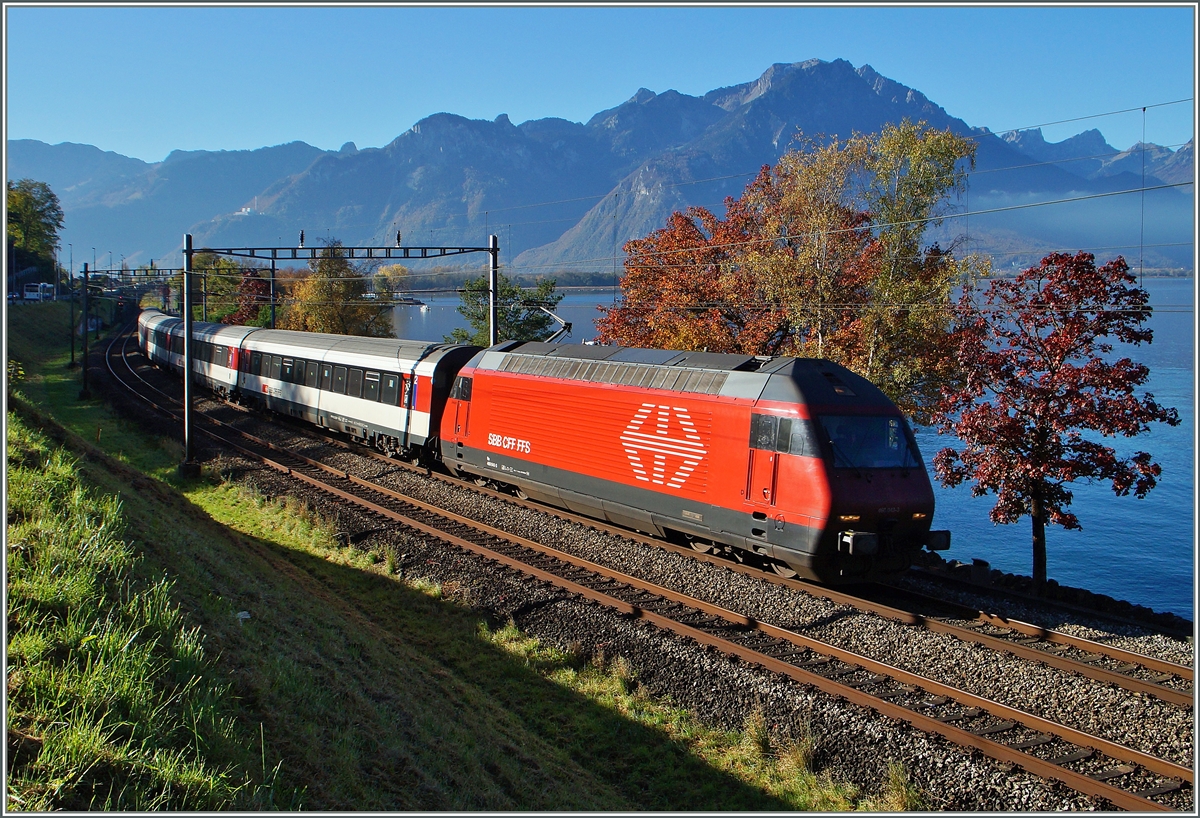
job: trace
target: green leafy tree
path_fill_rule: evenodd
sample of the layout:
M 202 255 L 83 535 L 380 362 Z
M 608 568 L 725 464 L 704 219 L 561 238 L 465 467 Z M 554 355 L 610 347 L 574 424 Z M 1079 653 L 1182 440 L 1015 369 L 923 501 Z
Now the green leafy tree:
M 540 341 L 554 333 L 553 319 L 534 304 L 540 304 L 552 310 L 564 297 L 556 292 L 556 281 L 552 279 L 541 280 L 534 288 L 524 289 L 502 274 L 498 274 L 497 314 L 498 330 L 498 341 L 515 340 Z M 484 275 L 466 281 L 460 293 L 461 304 L 457 309 L 470 323 L 472 331 L 457 327 L 450 336 L 444 336 L 447 342 L 489 346 L 489 292 L 488 277 Z
M 6 199 L 7 211 L 6 224 L 9 258 L 17 271 L 33 265 L 38 268 L 40 280 L 52 280 L 54 276 L 53 256 L 64 217 L 58 198 L 46 183 L 25 178 L 16 182 L 6 181 Z
M 374 279 L 375 292 L 379 294 L 390 293 L 404 289 L 409 275 L 409 268 L 399 264 L 382 265 L 375 274 Z
M 862 343 L 856 370 L 878 385 L 921 423 L 930 422 L 929 408 L 939 399 L 941 388 L 959 377 L 947 344 L 952 317 L 951 293 L 961 279 L 986 277 L 991 269 L 985 261 L 973 257 L 955 258 L 952 250 L 924 244 L 928 229 L 941 225 L 951 196 L 966 190 L 966 170 L 974 165 L 975 142 L 965 137 L 904 120 L 900 125 L 888 125 L 874 138 L 865 157 L 866 180 L 865 203 L 877 244 L 877 272 L 870 281 L 867 305 L 860 322 Z
M 196 299 L 200 298 L 203 292 L 207 292 L 207 312 L 210 321 L 222 321 L 225 316 L 239 309 L 239 290 L 243 277 L 243 271 L 240 264 L 234 259 L 209 252 L 202 251 L 193 256 L 193 269 L 196 292 Z
M 393 333 L 390 306 L 366 299 L 367 279 L 364 271 L 352 263 L 339 240 L 333 239 L 310 261 L 307 275 L 292 288 L 280 326 L 292 330 L 362 336 L 389 337 Z

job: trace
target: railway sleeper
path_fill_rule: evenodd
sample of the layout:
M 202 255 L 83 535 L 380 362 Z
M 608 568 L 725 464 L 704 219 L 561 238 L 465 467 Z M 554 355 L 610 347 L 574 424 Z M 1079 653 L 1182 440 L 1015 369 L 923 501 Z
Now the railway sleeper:
M 861 688 L 871 686 L 887 680 L 887 676 L 872 674 L 863 679 L 843 682 L 846 686 L 854 688 Z
M 968 730 L 975 735 L 984 736 L 993 735 L 1011 730 L 1016 727 L 1016 723 L 1011 721 L 1002 721 L 986 727 L 972 729 Z
M 934 717 L 936 721 L 947 723 L 974 718 L 982 714 L 983 711 L 978 708 L 971 707 Z
M 1151 788 L 1132 793 L 1138 797 L 1148 798 L 1173 792 L 1182 788 L 1183 784 L 1179 781 L 1169 781 L 1171 782 Z
M 1090 758 L 1094 755 L 1094 751 L 1088 748 L 1084 748 L 1061 755 L 1045 759 L 1050 763 L 1060 766 Z
M 1126 775 L 1135 771 L 1136 767 L 1129 765 L 1120 765 L 1108 768 L 1088 775 L 1097 781 L 1106 781 Z

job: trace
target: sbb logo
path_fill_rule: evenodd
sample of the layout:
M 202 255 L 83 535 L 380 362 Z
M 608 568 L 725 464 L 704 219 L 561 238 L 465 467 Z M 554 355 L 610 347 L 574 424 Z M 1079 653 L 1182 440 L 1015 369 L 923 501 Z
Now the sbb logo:
M 634 473 L 638 480 L 674 488 L 681 488 L 707 453 L 697 429 L 687 409 L 645 402 L 626 428 L 621 438 Z

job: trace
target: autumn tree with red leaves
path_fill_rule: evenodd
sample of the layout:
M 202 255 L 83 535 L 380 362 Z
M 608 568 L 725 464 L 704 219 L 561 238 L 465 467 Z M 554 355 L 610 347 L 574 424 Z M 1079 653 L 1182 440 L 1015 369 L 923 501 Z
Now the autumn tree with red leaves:
M 778 354 L 790 341 L 787 318 L 782 311 L 764 306 L 765 302 L 759 285 L 743 268 L 737 256 L 752 233 L 749 215 L 735 212 L 723 221 L 703 207 L 692 207 L 685 213 L 674 212 L 665 226 L 642 239 L 630 240 L 624 247 L 627 256 L 622 283 L 623 305 L 607 310 L 596 322 L 600 342 L 643 347 L 751 354 Z
M 222 323 L 236 325 L 244 325 L 265 326 L 263 308 L 269 306 L 270 296 L 270 286 L 268 281 L 262 278 L 258 270 L 243 270 L 236 297 L 238 308 L 222 318 Z
M 1082 526 L 1069 509 L 1073 496 L 1067 485 L 1076 480 L 1108 480 L 1115 494 L 1145 497 L 1162 471 L 1145 451 L 1123 459 L 1111 448 L 1083 435 L 1132 437 L 1148 430 L 1151 421 L 1179 425 L 1177 411 L 1159 405 L 1150 393 L 1134 394 L 1148 380 L 1149 368 L 1126 357 L 1111 361 L 1112 339 L 1134 345 L 1152 342 L 1152 331 L 1143 326 L 1151 314 L 1147 291 L 1141 289 L 1121 256 L 1096 269 L 1093 255 L 1082 251 L 1075 255 L 1053 253 L 1012 280 L 993 280 L 980 300 L 969 286 L 959 301 L 961 319 L 953 335 L 956 359 L 967 379 L 959 390 L 945 390 L 935 416 L 941 432 L 957 435 L 964 449 L 944 448 L 934 458 L 935 473 L 947 487 L 973 479 L 972 496 L 998 495 L 989 517 L 996 523 L 1011 523 L 1028 514 L 1032 521 L 1034 592 L 1042 593 L 1046 580 L 1046 522 L 1077 530 Z

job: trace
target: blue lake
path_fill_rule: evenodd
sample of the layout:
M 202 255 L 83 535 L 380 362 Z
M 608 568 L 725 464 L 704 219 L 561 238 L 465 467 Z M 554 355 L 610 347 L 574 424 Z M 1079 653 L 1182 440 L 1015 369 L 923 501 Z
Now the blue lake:
M 1195 300 L 1193 278 L 1148 278 L 1143 281 L 1156 311 L 1150 323 L 1156 334 L 1153 344 L 1115 350 L 1151 367 L 1151 378 L 1146 388 L 1161 404 L 1178 409 L 1182 423 L 1174 428 L 1158 423 L 1145 435 L 1108 441 L 1121 455 L 1148 450 L 1163 471 L 1156 488 L 1144 499 L 1115 496 L 1107 483 L 1074 483 L 1072 511 L 1079 517 L 1083 530 L 1068 531 L 1052 526 L 1047 529 L 1048 575 L 1062 584 L 1079 587 L 1192 619 L 1195 598 L 1194 371 Z M 1031 526 L 1027 517 L 1012 525 L 993 525 L 987 517 L 995 497 L 972 498 L 968 484 L 954 489 L 935 488 L 937 507 L 934 526 L 952 530 L 952 548 L 943 556 L 967 562 L 979 557 L 1002 571 L 1029 575 L 1031 568 Z M 468 326 L 457 312 L 457 295 L 421 296 L 427 307 L 397 307 L 394 318 L 397 337 L 440 341 L 456 327 Z M 568 343 L 593 339 L 598 305 L 613 305 L 615 292 L 611 289 L 568 291 L 556 313 L 574 326 Z M 928 466 L 939 449 L 958 442 L 921 428 L 916 435 Z

